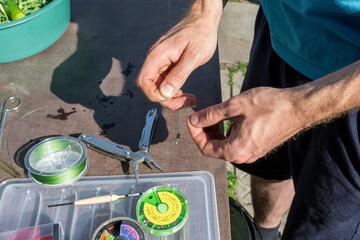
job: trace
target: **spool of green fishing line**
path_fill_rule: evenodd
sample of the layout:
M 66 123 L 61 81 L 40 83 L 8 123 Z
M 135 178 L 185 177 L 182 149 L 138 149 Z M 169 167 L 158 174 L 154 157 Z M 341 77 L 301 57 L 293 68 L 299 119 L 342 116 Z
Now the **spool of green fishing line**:
M 141 226 L 155 236 L 168 236 L 174 234 L 182 228 L 187 221 L 189 213 L 188 202 L 181 191 L 169 185 L 162 185 L 151 188 L 144 193 L 137 203 L 136 210 L 137 220 Z
M 82 176 L 84 175 L 88 168 L 87 150 L 85 144 L 77 138 L 61 136 L 47 139 L 33 146 L 27 153 L 25 157 L 25 165 L 28 170 L 29 178 L 35 182 L 48 187 L 56 187 L 68 185 L 78 180 Z

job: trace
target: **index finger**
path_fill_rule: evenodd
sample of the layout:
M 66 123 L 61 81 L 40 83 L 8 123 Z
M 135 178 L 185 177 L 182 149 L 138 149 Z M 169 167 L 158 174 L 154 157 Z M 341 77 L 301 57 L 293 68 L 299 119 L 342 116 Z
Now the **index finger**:
M 160 74 L 163 71 L 170 65 L 170 62 L 152 51 L 146 58 L 144 63 L 137 78 L 136 83 L 139 89 L 141 89 L 145 96 L 151 101 L 156 102 L 160 102 L 166 99 L 160 94 L 159 87 L 163 79 Z

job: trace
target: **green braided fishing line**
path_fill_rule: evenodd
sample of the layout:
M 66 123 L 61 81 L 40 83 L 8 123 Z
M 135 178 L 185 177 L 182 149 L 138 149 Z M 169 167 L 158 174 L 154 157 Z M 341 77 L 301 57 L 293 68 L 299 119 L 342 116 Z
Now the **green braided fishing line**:
M 85 169 L 87 164 L 85 159 L 82 164 L 75 168 L 70 171 L 63 174 L 51 176 L 44 176 L 33 174 L 32 175 L 33 178 L 39 182 L 49 185 L 57 185 L 72 181 L 73 180 L 77 178 Z
M 56 185 L 63 185 L 67 183 L 75 181 L 80 176 L 84 173 L 87 167 L 86 147 L 80 140 L 70 137 L 55 137 L 43 141 L 31 148 L 26 156 L 26 164 L 32 178 L 38 182 L 47 185 L 55 186 Z

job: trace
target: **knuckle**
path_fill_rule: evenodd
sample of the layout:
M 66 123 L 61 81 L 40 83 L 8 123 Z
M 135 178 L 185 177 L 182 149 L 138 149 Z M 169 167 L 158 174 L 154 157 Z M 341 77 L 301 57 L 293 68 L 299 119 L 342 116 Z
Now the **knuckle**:
M 237 114 L 239 110 L 239 105 L 236 99 L 234 98 L 230 98 L 229 100 L 224 103 L 223 108 L 223 113 L 225 117 L 231 117 L 239 114 Z
M 202 54 L 199 54 L 199 52 L 192 48 L 188 48 L 186 51 L 187 57 L 193 60 L 193 62 L 198 62 L 203 59 Z
M 210 122 L 212 122 L 214 118 L 214 116 L 215 108 L 212 106 L 211 106 L 207 108 L 205 112 L 205 121 Z

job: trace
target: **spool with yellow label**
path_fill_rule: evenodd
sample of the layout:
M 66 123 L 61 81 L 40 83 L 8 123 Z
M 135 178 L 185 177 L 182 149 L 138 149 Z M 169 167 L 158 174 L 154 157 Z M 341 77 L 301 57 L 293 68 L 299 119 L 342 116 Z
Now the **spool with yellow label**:
M 152 234 L 158 236 L 167 236 L 173 234 L 181 229 L 185 223 L 188 217 L 188 203 L 184 195 L 176 188 L 169 186 L 157 186 L 146 191 L 139 200 L 137 204 L 136 211 L 138 221 L 141 226 Z

